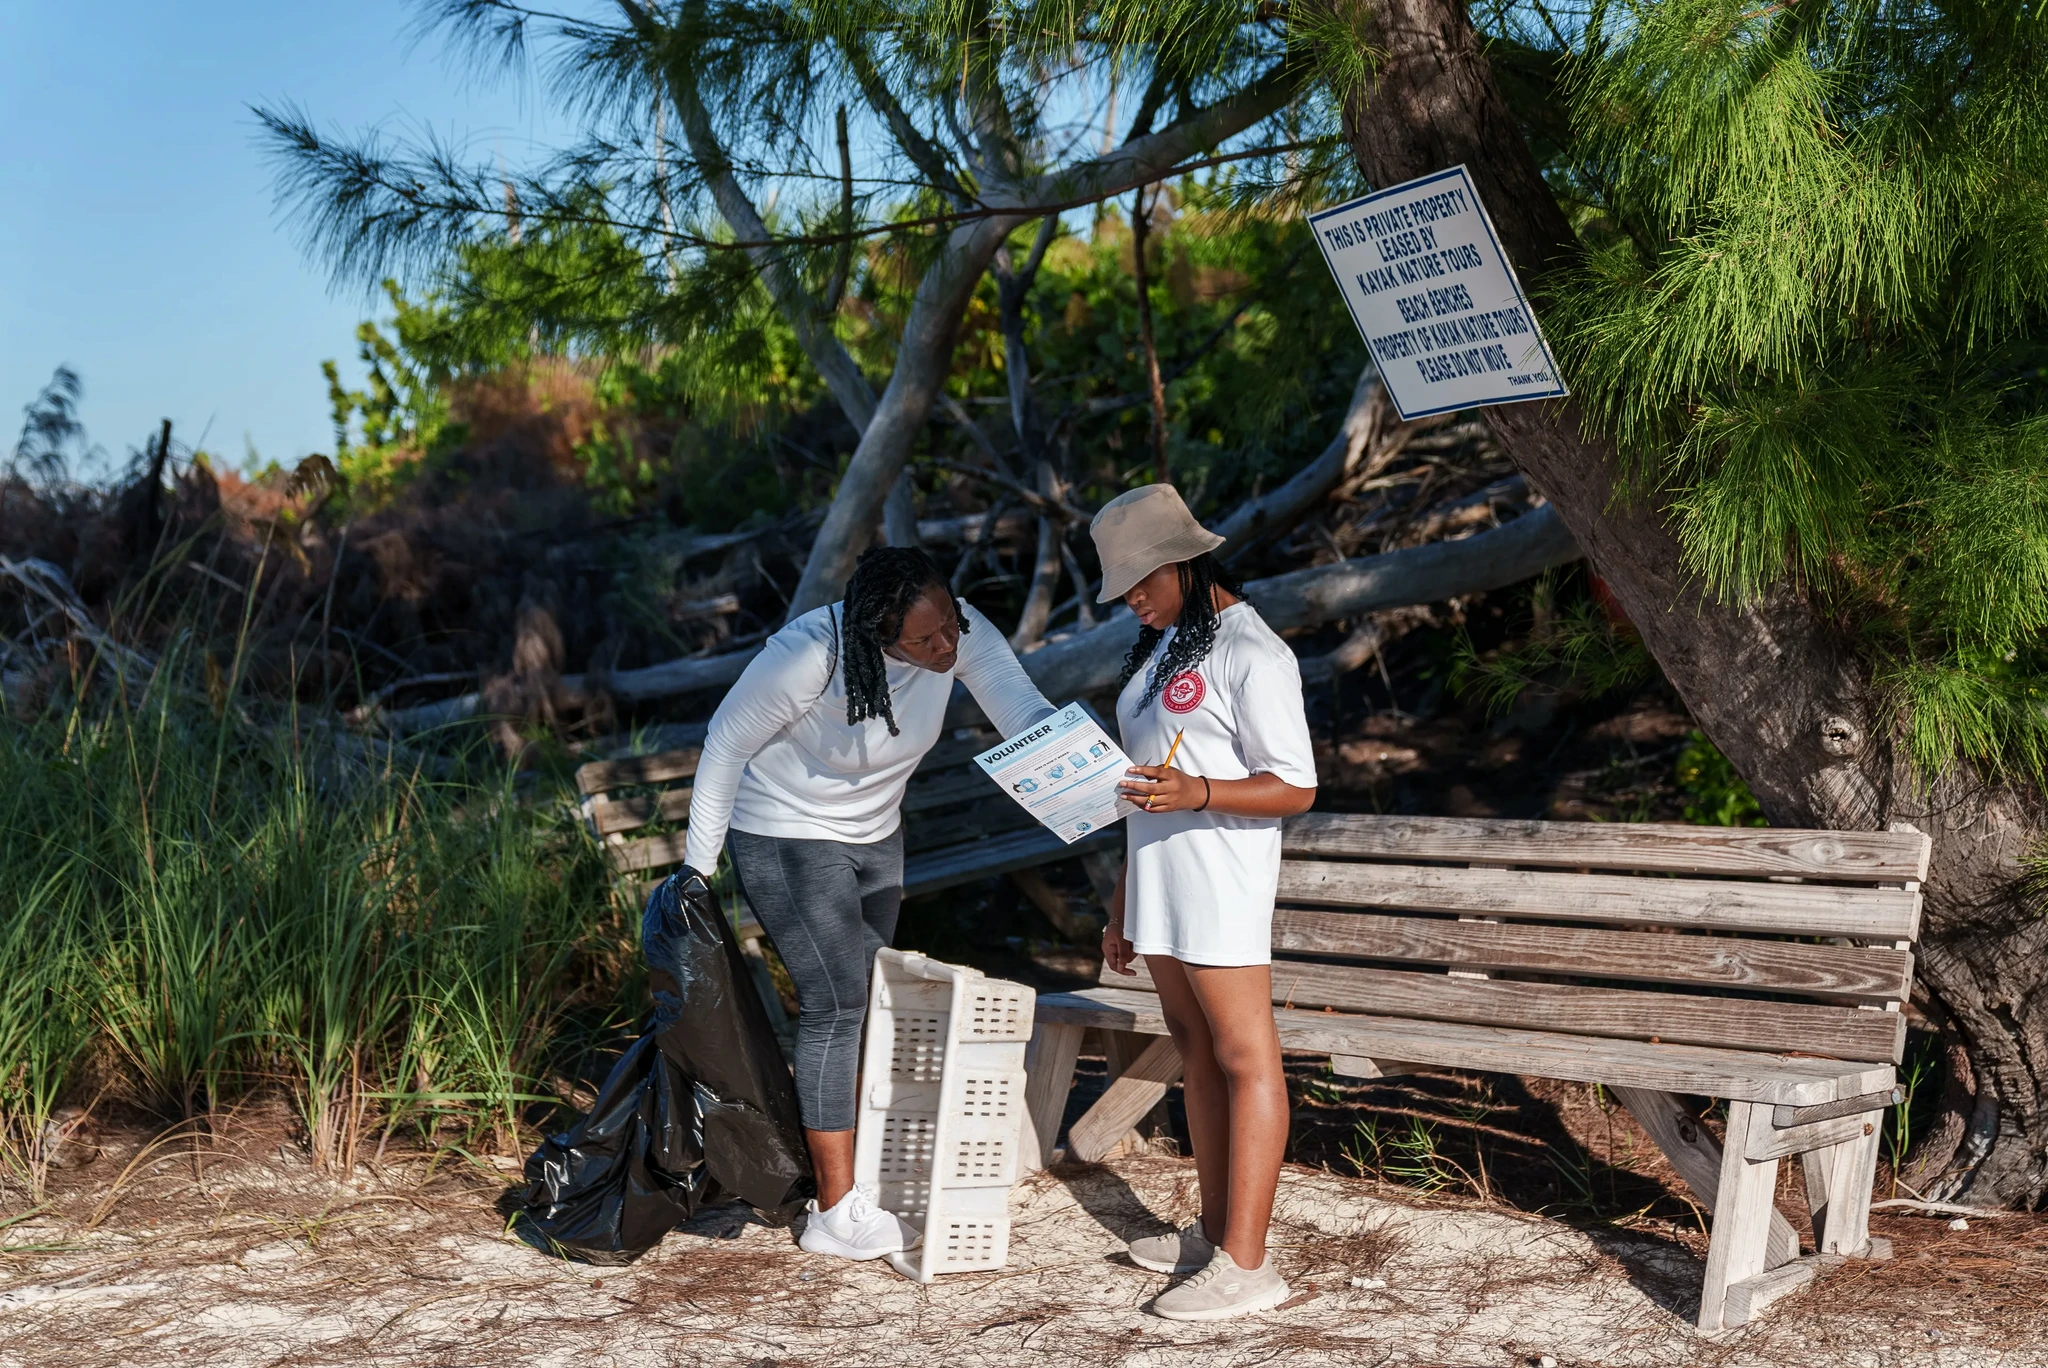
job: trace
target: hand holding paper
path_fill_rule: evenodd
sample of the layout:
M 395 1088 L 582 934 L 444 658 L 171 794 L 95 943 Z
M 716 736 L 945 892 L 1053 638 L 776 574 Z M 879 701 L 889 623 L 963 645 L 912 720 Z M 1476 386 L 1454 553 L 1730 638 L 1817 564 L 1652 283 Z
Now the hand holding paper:
M 978 765 L 1035 818 L 1069 844 L 1121 819 L 1134 809 L 1116 788 L 1129 763 L 1128 758 L 1080 704 L 1072 704 L 975 758 Z

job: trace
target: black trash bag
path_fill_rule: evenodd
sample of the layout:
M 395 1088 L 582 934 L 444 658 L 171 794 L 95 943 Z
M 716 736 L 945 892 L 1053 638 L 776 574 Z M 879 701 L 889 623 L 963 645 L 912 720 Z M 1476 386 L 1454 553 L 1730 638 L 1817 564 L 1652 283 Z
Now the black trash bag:
M 612 1069 L 589 1113 L 567 1132 L 548 1138 L 524 1164 L 528 1187 L 510 1200 L 515 1229 L 523 1239 L 546 1251 L 593 1263 L 629 1263 L 701 1208 L 737 1198 L 772 1225 L 788 1224 L 815 1190 L 793 1083 L 728 921 L 703 880 L 677 874 L 660 884 L 648 901 L 641 930 L 655 1009 L 649 1027 Z

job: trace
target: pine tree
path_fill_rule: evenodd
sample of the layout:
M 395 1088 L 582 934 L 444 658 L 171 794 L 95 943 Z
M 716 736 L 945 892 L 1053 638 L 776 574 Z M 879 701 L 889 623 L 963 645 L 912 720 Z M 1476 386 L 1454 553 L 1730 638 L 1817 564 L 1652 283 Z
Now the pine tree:
M 1778 6 L 1719 0 L 1482 7 L 1499 73 L 1460 0 L 1358 0 L 1341 6 L 1374 59 L 1374 74 L 1345 91 L 1347 129 L 1365 175 L 1383 185 L 1464 161 L 1565 354 L 1576 402 L 1490 409 L 1488 421 L 1537 486 L 1551 498 L 1712 740 L 1737 766 L 1774 824 L 1866 829 L 1910 821 L 1935 839 L 1917 991 L 1952 1048 L 1948 1109 L 1907 1173 L 1924 1190 L 2031 1206 L 2048 1186 L 2048 929 L 2029 870 L 2048 820 L 2042 788 L 2048 757 L 2048 392 L 2043 370 L 2048 281 L 2048 17 L 2037 4 L 1819 0 Z M 1510 107 L 1503 88 L 1527 95 L 1532 40 L 1562 82 L 1533 88 L 1540 107 Z
M 1687 567 L 1722 598 L 1751 603 L 1788 576 L 1856 625 L 1916 765 L 1931 775 L 1964 758 L 1990 773 L 2040 779 L 2048 757 L 2048 399 L 2040 325 L 2048 298 L 2048 27 L 2006 6 L 1800 5 L 1766 16 L 1722 0 L 1678 0 L 1652 7 L 1578 63 L 1573 91 L 1578 161 L 1559 176 L 1579 196 L 1587 265 L 1554 285 L 1553 322 L 1567 340 L 1582 401 L 1652 485 L 1671 490 Z
M 1059 214 L 1209 165 L 1221 145 L 1251 133 L 1225 160 L 1272 161 L 1295 147 L 1283 126 L 1308 77 L 1283 32 L 1238 16 L 1164 32 L 1144 22 L 1119 29 L 1109 42 L 1076 36 L 1089 8 L 1055 0 L 1043 7 L 845 0 L 788 6 L 776 0 L 615 0 L 572 15 L 511 0 L 419 0 L 423 16 L 488 68 L 523 64 L 529 42 L 544 49 L 556 93 L 587 120 L 587 138 L 545 168 L 516 178 L 499 165 L 466 164 L 454 148 L 327 135 L 295 108 L 258 110 L 310 248 L 354 279 L 448 259 L 501 214 L 523 233 L 555 236 L 579 226 L 608 230 L 623 252 L 597 265 L 616 278 L 690 283 L 644 319 L 650 333 L 715 334 L 732 306 L 754 289 L 767 293 L 860 437 L 791 599 L 797 612 L 834 598 L 881 517 L 896 541 L 916 536 L 903 467 L 937 400 L 967 308 L 989 270 L 1018 284 L 1006 297 L 1022 299 L 1044 248 L 1012 264 L 1011 235 L 1044 224 L 1039 243 L 1051 242 Z M 856 250 L 884 242 L 907 305 L 880 393 L 846 343 L 839 310 Z M 1101 152 L 1059 125 L 1058 102 L 1099 78 L 1107 45 L 1143 94 L 1126 137 Z M 859 179 L 843 138 L 851 118 L 863 136 Z M 556 287 L 536 279 L 527 297 L 541 303 Z

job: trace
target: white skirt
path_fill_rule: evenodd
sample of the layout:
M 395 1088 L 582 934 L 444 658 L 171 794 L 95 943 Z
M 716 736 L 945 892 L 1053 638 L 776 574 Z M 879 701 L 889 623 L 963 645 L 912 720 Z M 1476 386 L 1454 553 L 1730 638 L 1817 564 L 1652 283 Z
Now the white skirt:
M 1125 933 L 1140 954 L 1170 956 L 1185 963 L 1220 967 L 1270 964 L 1273 911 L 1281 858 L 1281 820 L 1189 812 L 1150 814 L 1137 812 L 1127 818 Z

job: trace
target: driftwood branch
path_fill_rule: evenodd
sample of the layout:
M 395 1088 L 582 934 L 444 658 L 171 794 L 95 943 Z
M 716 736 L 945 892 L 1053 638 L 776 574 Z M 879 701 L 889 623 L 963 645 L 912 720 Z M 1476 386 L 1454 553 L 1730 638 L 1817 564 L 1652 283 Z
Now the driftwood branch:
M 1546 505 L 1498 528 L 1456 541 L 1436 543 L 1299 571 L 1246 584 L 1246 596 L 1275 630 L 1284 631 L 1502 588 L 1581 555 L 1556 513 Z M 1047 697 L 1062 701 L 1111 687 L 1137 628 L 1131 613 L 1121 608 L 1099 627 L 1051 642 L 1024 658 L 1025 668 Z M 955 717 L 973 717 L 972 704 L 963 691 L 957 691 L 948 725 L 962 725 Z
M 847 466 L 792 598 L 790 614 L 800 614 L 837 598 L 951 370 L 952 354 L 967 303 L 994 255 L 1016 228 L 1045 214 L 1031 205 L 1085 195 L 1088 203 L 1161 178 L 1168 170 L 1194 152 L 1219 146 L 1283 108 L 1300 88 L 1306 68 L 1284 61 L 1256 81 L 1164 129 L 1083 164 L 1028 178 L 992 197 L 997 212 L 986 219 L 956 226 L 919 282 L 903 326 L 894 372 Z M 1011 188 L 1023 191 L 1009 203 Z
M 918 525 L 921 541 L 928 546 L 972 544 L 1002 536 L 1020 536 L 1032 528 L 1033 518 L 1020 512 L 1004 513 L 992 523 L 993 513 L 977 513 L 948 518 L 929 518 L 920 520 Z
M 1092 519 L 1091 514 L 1059 499 L 1046 496 L 1030 486 L 1002 472 L 935 459 L 928 464 L 945 471 L 999 486 L 1041 513 L 1084 525 Z
M 1873 1210 L 1903 1210 L 1942 1216 L 1995 1219 L 2014 1215 L 2011 1211 L 1986 1208 L 1945 1202 L 1904 1199 L 1886 1199 L 1869 1203 Z
M 1384 648 L 1391 635 L 1385 623 L 1377 618 L 1367 618 L 1356 627 L 1338 647 L 1324 655 L 1303 658 L 1298 662 L 1303 683 L 1310 686 L 1327 683 L 1362 667 Z
M 1581 555 L 1552 507 L 1544 505 L 1500 527 L 1455 541 L 1434 543 L 1299 571 L 1247 584 L 1246 595 L 1275 630 L 1300 628 L 1502 588 Z M 1110 687 L 1136 630 L 1132 615 L 1121 607 L 1104 623 L 1049 643 L 1022 658 L 1027 672 L 1050 699 L 1069 699 Z M 729 687 L 759 651 L 758 646 L 719 655 L 687 658 L 611 674 L 605 688 L 615 699 L 643 701 Z M 380 713 L 372 721 L 393 734 L 404 735 L 473 719 L 482 713 L 482 694 Z M 979 714 L 963 689 L 958 689 L 947 724 L 965 726 Z M 587 697 L 585 675 L 564 675 L 558 697 L 574 705 Z
M 1225 539 L 1223 554 L 1227 559 L 1253 541 L 1285 529 L 1317 503 L 1345 476 L 1376 433 L 1383 404 L 1377 371 L 1368 365 L 1356 384 L 1346 416 L 1337 434 L 1315 460 L 1274 490 L 1247 501 L 1213 530 Z
M 993 467 L 1007 474 L 1012 473 L 1010 463 L 998 449 L 988 434 L 955 397 L 942 391 L 938 398 L 939 406 L 947 415 L 968 437 Z

